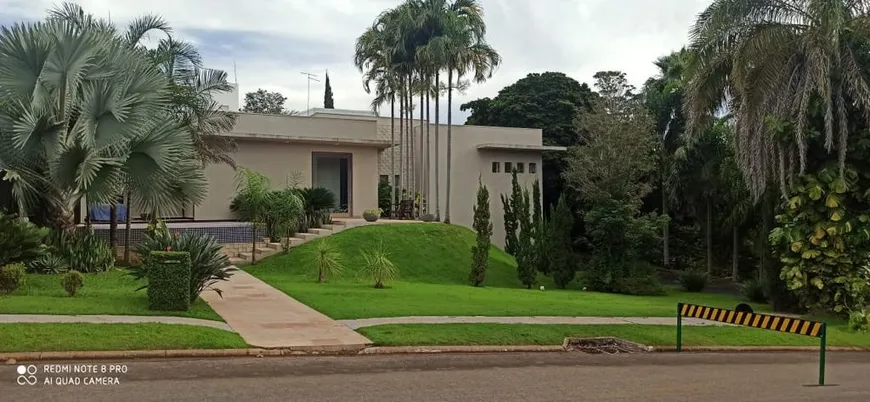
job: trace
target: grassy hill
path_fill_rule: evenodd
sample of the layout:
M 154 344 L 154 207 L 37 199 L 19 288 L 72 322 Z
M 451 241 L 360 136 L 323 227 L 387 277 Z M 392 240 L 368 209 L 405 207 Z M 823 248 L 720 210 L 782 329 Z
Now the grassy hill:
M 246 271 L 298 300 L 331 317 L 341 319 L 422 315 L 549 316 L 673 316 L 678 301 L 733 308 L 739 300 L 732 295 L 673 292 L 666 296 L 631 296 L 582 291 L 578 289 L 554 290 L 550 278 L 538 277 L 547 291 L 524 289 L 516 278 L 516 267 L 514 259 L 496 247 L 492 247 L 485 288 L 470 287 L 468 279 L 474 233 L 460 226 L 430 223 L 414 224 L 373 225 L 349 229 L 323 239 L 319 239 L 265 259 L 255 265 L 245 267 Z M 361 279 L 359 273 L 363 262 L 362 251 L 378 246 L 383 241 L 393 263 L 399 268 L 399 281 L 388 284 L 388 289 L 375 289 L 369 281 Z M 312 259 L 317 244 L 321 241 L 333 242 L 342 253 L 345 267 L 341 276 L 320 284 L 316 283 L 317 273 Z
M 287 254 L 281 254 L 265 259 L 251 268 L 259 274 L 279 273 L 303 276 L 315 279 L 317 274 L 313 262 L 316 243 L 324 241 L 331 242 L 342 254 L 345 269 L 339 282 L 357 280 L 363 261 L 363 253 L 382 243 L 389 252 L 391 261 L 399 268 L 399 279 L 404 282 L 443 284 L 468 284 L 475 233 L 465 227 L 442 224 L 422 223 L 414 224 L 372 225 L 348 229 L 328 237 L 315 240 L 292 249 Z M 519 287 L 514 258 L 493 245 L 490 250 L 486 285 L 498 287 Z

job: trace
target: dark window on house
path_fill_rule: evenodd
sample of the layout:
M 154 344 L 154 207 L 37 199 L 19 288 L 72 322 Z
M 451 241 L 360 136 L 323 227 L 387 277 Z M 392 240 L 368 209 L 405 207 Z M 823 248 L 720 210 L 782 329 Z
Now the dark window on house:
M 507 173 L 512 173 L 513 171 L 513 164 L 510 162 L 505 162 L 504 165 L 504 172 Z
M 537 167 L 536 163 L 529 163 L 528 170 L 529 173 L 532 174 L 536 174 L 537 172 Z
M 500 171 L 500 162 L 492 162 L 492 173 L 499 173 Z
M 400 182 L 400 175 L 395 175 L 393 183 L 393 185 L 398 185 L 396 184 Z
M 516 166 L 517 173 L 524 173 L 524 163 L 517 163 Z
M 387 183 L 389 179 L 389 176 L 387 175 L 380 175 L 379 180 L 380 178 L 380 182 L 385 183 Z

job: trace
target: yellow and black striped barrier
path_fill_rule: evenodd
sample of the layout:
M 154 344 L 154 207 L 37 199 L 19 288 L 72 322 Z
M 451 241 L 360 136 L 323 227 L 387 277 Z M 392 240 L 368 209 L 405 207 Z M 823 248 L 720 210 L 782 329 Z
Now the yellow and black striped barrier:
M 820 338 L 820 358 L 819 385 L 824 385 L 825 375 L 826 323 L 798 318 L 755 313 L 747 305 L 741 305 L 736 309 L 732 310 L 692 304 L 678 303 L 677 308 L 677 342 L 676 349 L 679 353 L 682 348 L 682 317 L 714 321 L 728 324 L 751 327 Z

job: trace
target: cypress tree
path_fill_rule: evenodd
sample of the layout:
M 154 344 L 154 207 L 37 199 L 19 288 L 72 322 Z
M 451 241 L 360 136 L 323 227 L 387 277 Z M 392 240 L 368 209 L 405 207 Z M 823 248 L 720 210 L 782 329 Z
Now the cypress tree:
M 517 236 L 517 232 L 518 226 L 515 212 L 512 207 L 510 198 L 502 194 L 500 198 L 502 202 L 504 211 L 505 244 L 505 251 L 509 254 L 515 256 L 517 255 L 517 245 L 518 241 Z
M 548 259 L 544 256 L 546 255 L 544 233 L 544 224 L 543 220 L 541 190 L 539 181 L 536 179 L 533 184 L 532 197 L 533 208 L 532 213 L 532 227 L 534 234 L 534 262 L 537 270 L 545 274 L 549 274 Z
M 534 260 L 535 258 L 533 239 L 534 231 L 532 227 L 530 208 L 530 198 L 528 190 L 521 192 L 518 203 L 514 208 L 520 228 L 518 247 L 517 262 L 518 280 L 529 289 L 535 282 L 537 271 Z
M 334 105 L 333 94 L 328 73 L 326 73 L 325 85 L 324 104 L 324 108 L 329 109 L 334 109 Z
M 488 190 L 479 179 L 479 187 L 477 193 L 477 202 L 474 208 L 474 213 L 473 228 L 476 233 L 476 243 L 473 247 L 472 251 L 473 255 L 470 278 L 472 285 L 478 287 L 484 284 L 488 263 L 489 250 L 493 228 L 490 218 L 489 194 Z
M 573 216 L 566 200 L 565 193 L 559 199 L 554 209 L 551 209 L 550 218 L 546 230 L 546 250 L 543 257 L 547 259 L 550 271 L 552 272 L 554 281 L 559 288 L 564 288 L 574 279 L 576 272 L 576 266 L 574 263 L 574 256 L 572 248 L 572 240 L 571 236 L 573 225 Z
M 523 194 L 518 182 L 517 173 L 515 169 L 512 172 L 512 192 L 509 201 L 506 201 L 504 197 L 502 199 L 506 211 L 505 216 L 506 246 L 504 250 L 515 257 L 518 257 L 519 248 L 517 231 L 519 227 L 519 223 L 518 218 L 523 200 L 522 199 Z M 510 209 L 510 216 L 506 212 Z

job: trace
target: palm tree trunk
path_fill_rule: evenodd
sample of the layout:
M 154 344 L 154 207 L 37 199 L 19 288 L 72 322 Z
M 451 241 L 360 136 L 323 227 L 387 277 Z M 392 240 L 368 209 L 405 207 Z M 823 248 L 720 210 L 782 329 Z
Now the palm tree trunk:
M 431 76 L 427 78 L 426 107 L 426 154 L 426 163 L 424 184 L 426 200 L 426 214 L 430 213 L 431 191 L 430 185 L 431 167 L 431 137 L 430 133 L 431 129 L 430 110 L 430 102 L 431 92 L 429 87 L 427 86 L 431 84 Z
M 666 169 L 664 162 L 665 153 L 663 146 L 662 157 L 661 186 L 662 200 L 662 213 L 664 216 L 668 216 L 669 210 L 669 206 L 666 182 Z M 668 221 L 663 228 L 663 261 L 666 268 L 670 265 L 669 236 L 670 230 L 670 222 Z
M 707 271 L 708 275 L 712 275 L 712 199 L 708 196 L 706 200 L 706 249 Z
M 399 145 L 399 164 L 400 176 L 398 181 L 400 202 L 404 199 L 403 195 L 404 185 L 404 180 L 406 180 L 404 169 L 404 161 L 405 157 L 404 148 L 405 143 L 404 136 L 404 118 L 405 100 L 403 87 L 400 85 L 399 94 L 399 134 L 400 138 Z
M 420 138 L 419 153 L 420 157 L 418 175 L 420 179 L 417 188 L 419 188 L 420 198 L 420 204 L 418 210 L 418 216 L 423 215 L 423 206 L 425 198 L 424 195 L 424 166 L 425 161 L 424 146 L 424 129 L 423 125 L 424 119 L 424 93 L 421 87 L 420 98 L 420 109 L 419 116 Z M 421 77 L 421 84 L 422 82 L 422 75 Z
M 390 177 L 388 181 L 392 183 L 391 190 L 392 193 L 390 202 L 391 210 L 387 213 L 391 218 L 395 218 L 395 212 L 397 205 L 394 205 L 396 198 L 396 188 L 398 184 L 394 177 L 396 177 L 395 172 L 395 94 L 391 94 L 391 145 L 390 149 L 391 163 Z
M 447 165 L 446 190 L 445 223 L 450 223 L 451 188 L 452 142 L 452 83 L 453 73 L 452 68 L 448 68 L 448 106 L 447 117 L 448 121 L 447 136 L 447 162 L 446 160 Z
M 116 251 L 117 243 L 117 234 L 118 224 L 117 217 L 116 200 L 113 200 L 112 204 L 110 204 L 109 213 L 110 211 L 109 232 L 109 244 L 111 248 L 114 255 L 117 255 L 117 249 Z
M 414 200 L 412 207 L 412 217 L 416 217 L 416 202 L 417 186 L 418 182 L 417 177 L 417 167 L 416 142 L 413 119 L 414 112 L 413 97 L 413 90 L 409 90 L 408 98 L 409 106 L 408 112 L 409 136 L 409 177 L 412 181 L 409 186 L 411 190 L 411 199 Z M 410 77 L 409 80 L 409 88 L 411 88 L 412 81 Z
M 124 247 L 124 261 L 126 265 L 130 266 L 130 242 L 131 220 L 131 197 L 129 191 L 127 195 L 125 222 Z
M 732 281 L 737 283 L 739 272 L 739 261 L 738 263 L 739 255 L 739 238 L 738 227 L 735 225 L 732 229 Z
M 436 182 L 435 189 L 435 217 L 437 221 L 441 221 L 440 206 L 440 137 L 439 133 L 440 119 L 440 70 L 435 72 L 435 83 L 436 87 L 435 100 L 435 184 Z

